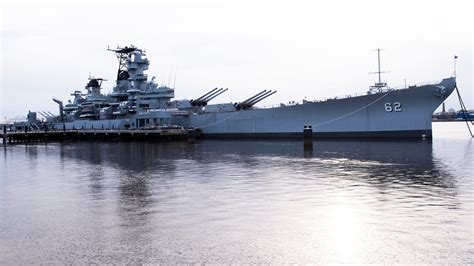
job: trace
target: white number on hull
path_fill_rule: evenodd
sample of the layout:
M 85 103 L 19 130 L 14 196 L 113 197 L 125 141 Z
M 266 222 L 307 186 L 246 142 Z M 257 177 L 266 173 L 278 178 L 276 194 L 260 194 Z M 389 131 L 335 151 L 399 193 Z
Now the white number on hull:
M 390 103 L 385 103 L 385 110 L 388 112 L 393 112 L 391 111 L 400 112 L 402 111 L 402 107 L 401 103 L 397 102 L 392 103 L 394 104 Z
M 402 103 L 396 102 L 394 104 L 394 109 L 396 112 L 400 112 L 402 111 L 402 107 L 401 104 Z

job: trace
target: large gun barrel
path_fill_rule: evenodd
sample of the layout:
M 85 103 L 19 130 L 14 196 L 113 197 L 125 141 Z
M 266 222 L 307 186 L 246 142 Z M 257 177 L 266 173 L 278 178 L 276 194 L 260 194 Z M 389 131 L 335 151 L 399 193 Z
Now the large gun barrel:
M 218 90 L 218 88 L 214 88 L 216 89 L 213 89 L 200 97 L 194 100 L 191 101 L 199 101 L 203 99 L 205 97 L 217 90 Z
M 254 105 L 259 102 L 268 97 L 276 93 L 278 91 L 271 91 L 271 90 L 266 93 L 254 99 L 250 102 L 247 104 Z
M 39 113 L 46 118 L 56 117 L 55 116 L 55 115 L 47 111 L 43 111 L 39 112 Z
M 257 97 L 267 92 L 267 90 L 264 90 L 260 92 L 245 100 L 241 102 L 241 104 L 245 104 Z
M 217 93 L 206 99 L 205 101 L 208 102 L 220 95 L 228 90 L 228 88 L 224 89 L 222 89 Z
M 48 118 L 50 116 L 48 115 L 47 115 L 40 111 L 38 111 L 39 114 L 45 118 Z
M 219 88 L 221 89 L 216 88 L 195 100 L 191 100 L 190 103 L 193 106 L 206 106 L 208 102 L 218 96 L 229 89 L 225 88 L 227 89 Z
M 206 102 L 210 100 L 208 99 L 210 99 L 215 95 L 222 91 L 224 89 L 222 88 L 221 88 L 217 90 L 207 96 L 200 100 L 201 101 Z
M 253 106 L 253 105 L 274 94 L 277 91 L 268 90 L 270 91 L 265 90 L 257 94 L 242 102 L 234 104 L 235 108 L 238 110 L 244 109 L 244 110 L 248 109 Z

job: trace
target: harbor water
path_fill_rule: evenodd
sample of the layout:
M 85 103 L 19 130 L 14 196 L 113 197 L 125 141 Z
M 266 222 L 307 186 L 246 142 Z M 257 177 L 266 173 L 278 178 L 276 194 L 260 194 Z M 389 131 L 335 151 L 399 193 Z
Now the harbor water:
M 0 145 L 0 265 L 18 264 L 153 263 L 205 263 L 326 264 L 331 263 L 474 264 L 474 184 L 473 143 L 464 123 L 457 122 L 433 123 L 434 138 L 430 140 L 314 140 L 312 150 L 305 150 L 301 140 L 204 140 L 192 144 L 184 142 L 157 143 L 141 142 L 76 142 Z

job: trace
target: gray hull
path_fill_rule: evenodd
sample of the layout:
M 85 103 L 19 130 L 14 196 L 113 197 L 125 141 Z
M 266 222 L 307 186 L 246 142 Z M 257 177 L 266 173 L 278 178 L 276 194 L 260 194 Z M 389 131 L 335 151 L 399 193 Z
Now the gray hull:
M 189 116 L 189 125 L 201 130 L 204 136 L 213 137 L 298 137 L 302 136 L 303 127 L 308 124 L 312 125 L 314 137 L 414 137 L 419 138 L 424 137 L 428 138 L 432 137 L 432 129 L 431 124 L 433 111 L 453 92 L 455 85 L 455 78 L 448 78 L 438 84 L 415 87 L 399 90 L 392 90 L 387 92 L 342 99 L 265 109 L 255 109 L 231 112 L 195 114 Z
M 106 130 L 111 129 L 144 130 L 163 129 L 179 127 L 193 127 L 204 136 L 215 137 L 301 137 L 304 125 L 311 125 L 313 137 L 405 137 L 430 138 L 432 134 L 431 127 L 432 115 L 436 108 L 455 90 L 455 78 L 447 78 L 440 83 L 421 86 L 413 86 L 400 90 L 389 89 L 386 83 L 381 81 L 380 60 L 380 49 L 377 49 L 379 61 L 378 82 L 371 86 L 368 95 L 362 96 L 299 104 L 266 109 L 255 108 L 254 105 L 277 91 L 264 90 L 238 103 L 207 104 L 228 89 L 216 88 L 193 100 L 174 100 L 174 89 L 167 86 L 159 86 L 154 80 L 148 81 L 146 71 L 150 63 L 144 51 L 133 46 L 107 50 L 114 52 L 119 60 L 119 66 L 116 85 L 110 94 L 101 94 L 101 84 L 104 79 L 90 78 L 86 86 L 87 93 L 83 94 L 79 91 L 73 91 L 74 100 L 65 106 L 61 100 L 53 99 L 59 106 L 59 116 L 50 113 L 42 114 L 46 119 L 45 129 L 50 126 L 54 129 L 71 130 Z M 29 116 L 25 128 L 34 125 L 38 128 L 36 116 Z
M 188 127 L 193 127 L 202 132 L 204 137 L 258 138 L 281 138 L 302 137 L 304 125 L 312 125 L 314 137 L 325 137 L 329 138 L 348 137 L 352 138 L 363 137 L 428 138 L 432 137 L 431 122 L 433 113 L 436 109 L 453 91 L 455 87 L 455 78 L 444 79 L 441 83 L 385 92 L 350 98 L 338 99 L 265 109 L 253 109 L 237 111 L 202 113 L 189 113 L 177 115 L 170 115 L 172 124 Z M 59 129 L 63 128 L 67 130 L 76 129 L 122 129 L 130 127 L 136 129 L 139 124 L 138 119 L 132 117 L 128 119 L 98 120 L 78 120 L 64 123 L 58 123 L 54 126 Z M 146 116 L 151 121 L 162 117 L 151 113 Z

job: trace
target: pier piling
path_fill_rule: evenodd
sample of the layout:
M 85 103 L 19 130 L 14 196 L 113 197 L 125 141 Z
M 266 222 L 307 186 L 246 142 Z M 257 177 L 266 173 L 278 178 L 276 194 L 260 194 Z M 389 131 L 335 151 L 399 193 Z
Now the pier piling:
M 3 128 L 2 141 L 4 145 L 7 143 L 6 134 L 6 126 L 3 126 Z
M 313 149 L 313 137 L 312 139 L 313 134 L 313 130 L 311 125 L 304 125 L 303 131 L 304 149 L 306 151 L 312 151 Z
M 196 139 L 196 130 L 193 128 L 187 130 L 187 137 L 188 143 L 195 143 Z
M 158 142 L 179 141 L 186 140 L 188 136 L 187 130 L 183 129 L 169 129 L 147 130 L 97 130 L 74 130 L 66 131 L 61 130 L 55 131 L 40 131 L 18 132 L 4 132 L 2 136 L 4 143 L 22 143 L 42 141 L 48 142 L 49 141 L 59 142 L 64 141 L 81 141 L 85 140 L 92 141 L 149 141 Z

